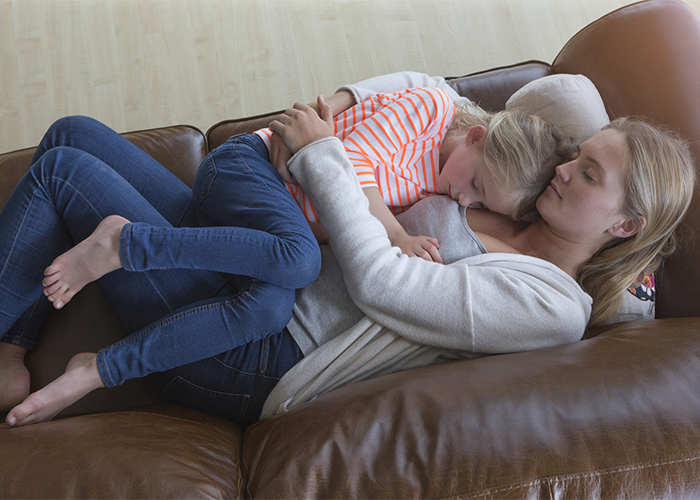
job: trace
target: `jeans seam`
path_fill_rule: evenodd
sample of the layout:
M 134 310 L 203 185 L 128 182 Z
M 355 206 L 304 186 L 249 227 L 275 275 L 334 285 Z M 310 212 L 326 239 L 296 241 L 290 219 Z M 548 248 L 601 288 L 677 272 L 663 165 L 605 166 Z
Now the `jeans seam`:
M 16 334 L 17 338 L 25 339 L 24 334 L 30 321 L 28 318 L 27 321 L 25 321 L 21 331 Z M 24 312 L 27 313 L 31 308 L 31 312 L 27 314 L 29 314 L 29 319 L 33 315 L 38 305 L 38 301 L 36 301 Z M 32 341 L 31 341 L 34 345 L 36 343 Z
M 125 270 L 133 270 L 133 266 L 131 262 L 129 251 L 129 244 L 131 237 L 131 224 L 129 223 L 124 226 L 122 233 L 124 240 L 124 248 L 123 252 L 126 262 L 122 262 L 122 266 L 123 266 Z
M 201 196 L 196 199 L 196 205 L 199 206 L 208 198 L 211 192 L 211 188 L 216 178 L 218 173 L 214 159 L 213 151 L 202 163 L 203 165 L 206 161 L 211 164 L 212 171 L 212 175 L 207 184 L 206 188 Z
M 48 183 L 50 181 L 61 183 L 70 188 L 74 193 L 78 194 L 83 201 L 92 209 L 94 214 L 101 220 L 105 218 L 101 213 L 91 202 L 87 197 L 82 194 L 81 190 L 66 180 L 56 176 L 49 176 L 45 178 L 44 182 Z M 58 206 L 57 200 L 53 200 L 54 207 Z
M 199 393 L 208 398 L 212 398 L 226 402 L 234 401 L 239 405 L 234 412 L 236 421 L 244 420 L 247 413 L 251 398 L 251 394 L 233 393 L 224 393 L 220 391 L 213 391 L 200 386 L 179 375 L 177 375 L 164 386 L 159 391 L 167 397 L 168 390 L 177 380 L 181 384 L 186 384 L 190 389 Z
M 233 151 L 235 152 L 251 174 L 262 180 L 262 181 L 269 189 L 269 184 L 265 179 L 260 177 L 253 169 L 251 169 L 243 156 L 238 149 L 238 145 L 239 139 L 231 140 L 231 146 Z M 294 240 L 288 240 L 293 244 L 293 249 L 297 249 L 301 247 L 302 242 L 299 234 L 301 231 L 298 225 L 294 221 L 294 232 L 295 236 Z M 287 193 L 291 198 L 291 193 Z M 296 200 L 293 200 L 296 205 Z M 213 157 L 212 160 L 213 163 Z
M 275 380 L 279 381 L 281 377 L 268 375 L 267 374 L 253 371 L 243 370 L 230 365 L 219 359 L 215 355 L 211 358 L 216 362 L 228 369 L 239 374 L 252 376 L 259 377 L 263 378 L 267 380 Z
M 8 258 L 5 263 L 4 263 L 0 272 L 0 280 L 2 280 L 9 263 L 11 259 L 9 257 L 14 251 L 18 236 L 22 232 L 22 228 L 24 228 L 26 219 L 35 200 L 38 189 L 34 189 L 31 196 L 29 203 L 20 223 L 20 225 L 17 231 L 17 235 L 13 241 L 12 245 L 8 254 Z
M 111 378 L 107 365 L 104 358 L 106 353 L 110 348 L 112 346 L 108 346 L 100 351 L 97 356 L 96 361 L 98 365 L 98 371 L 100 374 L 101 379 L 103 371 L 106 377 L 107 377 L 107 381 L 102 380 L 106 387 L 114 387 L 115 385 Z M 100 365 L 104 370 L 99 370 Z
M 240 393 L 233 393 L 220 391 L 216 391 L 206 388 L 194 383 L 180 375 L 177 375 L 172 379 L 160 390 L 165 391 L 177 380 L 183 381 L 198 391 L 213 397 L 220 398 L 224 399 L 232 397 L 238 398 L 242 398 L 247 401 L 250 399 L 250 394 Z
M 8 333 L 1 337 L 3 343 L 15 345 L 25 348 L 29 350 L 33 350 L 36 346 L 36 342 L 19 335 L 11 334 Z
M 166 319 L 159 320 L 140 332 L 137 336 L 130 337 L 119 341 L 111 345 L 108 349 L 112 347 L 118 347 L 123 345 L 127 345 L 135 341 L 141 340 L 142 336 L 149 334 L 156 329 L 174 322 L 180 319 L 200 312 L 218 309 L 223 307 L 240 303 L 255 289 L 255 282 L 251 287 L 251 289 L 237 295 L 232 299 L 228 299 L 209 304 L 188 309 Z
M 152 280 L 149 271 L 145 271 L 142 273 L 149 283 L 155 292 L 169 311 L 173 311 L 173 307 L 172 305 L 163 294 L 159 288 Z
M 34 204 L 37 197 L 37 192 L 41 191 L 41 187 L 35 187 L 33 190 L 28 204 L 17 231 L 8 254 L 8 258 L 0 271 L 0 281 L 3 277 L 11 260 L 10 256 L 14 253 L 16 244 L 20 233 L 22 233 L 25 226 L 28 215 L 31 211 L 31 208 Z M 26 348 L 29 350 L 33 350 L 36 345 L 36 341 L 27 338 L 23 335 L 26 330 L 27 322 L 23 327 L 21 334 L 13 334 L 8 338 L 9 342 L 6 342 Z M 35 309 L 38 301 L 34 301 L 30 307 Z M 7 334 L 1 338 L 3 338 L 3 342 L 7 338 Z
M 261 375 L 265 375 L 267 368 L 269 356 L 269 338 L 266 337 L 263 341 L 263 345 L 262 354 L 260 359 L 259 374 Z

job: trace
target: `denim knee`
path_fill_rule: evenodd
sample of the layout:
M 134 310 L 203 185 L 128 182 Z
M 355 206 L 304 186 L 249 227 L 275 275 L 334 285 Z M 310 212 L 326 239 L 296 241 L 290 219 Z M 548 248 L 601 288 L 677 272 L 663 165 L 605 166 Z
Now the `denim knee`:
M 64 172 L 68 171 L 74 160 L 85 154 L 85 153 L 70 147 L 64 146 L 57 146 L 48 150 L 41 156 L 40 160 L 33 163 L 29 170 L 36 179 L 40 181 L 56 175 L 60 172 Z
M 59 118 L 48 128 L 45 134 L 38 149 L 48 150 L 55 147 L 69 145 L 71 134 L 82 129 L 87 130 L 101 124 L 94 119 L 86 116 L 76 115 Z
M 102 123 L 90 117 L 81 115 L 72 115 L 57 119 L 49 128 L 46 135 L 54 134 L 58 132 L 63 133 L 68 133 L 73 130 L 81 128 L 89 128 L 97 126 L 102 126 Z
M 321 270 L 321 254 L 319 245 L 315 239 L 310 240 L 304 237 L 304 242 L 297 247 L 298 255 L 296 262 L 295 268 L 297 272 L 297 282 L 293 287 L 298 289 L 309 285 L 317 278 Z
M 292 318 L 294 302 L 295 302 L 295 291 L 291 289 L 282 288 L 258 282 L 256 294 L 258 300 L 262 303 L 271 305 L 266 310 L 266 315 L 265 324 L 269 332 L 278 332 L 284 329 Z

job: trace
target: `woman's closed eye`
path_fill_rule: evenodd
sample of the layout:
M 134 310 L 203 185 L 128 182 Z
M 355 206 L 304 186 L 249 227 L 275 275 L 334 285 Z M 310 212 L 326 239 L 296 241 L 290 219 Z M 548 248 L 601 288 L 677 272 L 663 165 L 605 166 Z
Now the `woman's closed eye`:
M 596 179 L 594 175 L 590 173 L 590 169 L 586 168 L 588 169 L 582 170 L 582 174 L 587 182 L 591 183 L 595 183 Z

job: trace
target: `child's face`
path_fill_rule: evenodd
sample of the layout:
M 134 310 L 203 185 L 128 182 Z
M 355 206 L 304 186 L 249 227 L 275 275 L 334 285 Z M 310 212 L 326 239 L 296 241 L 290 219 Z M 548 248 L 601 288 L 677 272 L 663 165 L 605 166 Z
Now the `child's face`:
M 510 216 L 514 209 L 514 203 L 507 194 L 503 192 L 503 187 L 498 185 L 486 165 L 483 152 L 483 139 L 470 137 L 472 127 L 465 140 L 459 141 L 454 147 L 450 155 L 441 169 L 438 180 L 438 193 L 449 196 L 463 206 L 485 207 L 492 211 Z

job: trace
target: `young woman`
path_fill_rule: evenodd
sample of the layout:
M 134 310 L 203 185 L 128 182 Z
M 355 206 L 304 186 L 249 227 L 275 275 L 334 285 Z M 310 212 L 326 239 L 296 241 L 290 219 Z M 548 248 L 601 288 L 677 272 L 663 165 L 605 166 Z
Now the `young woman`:
M 416 205 L 432 221 L 439 210 L 440 224 L 455 235 L 455 245 L 465 248 L 459 260 L 447 266 L 409 257 L 392 247 L 380 222 L 372 217 L 341 143 L 332 136 L 329 113 L 320 99 L 325 121 L 307 106 L 297 104 L 272 126 L 295 154 L 289 169 L 311 197 L 330 236 L 339 271 L 331 254 L 324 251 L 321 277 L 298 292 L 293 320 L 263 340 L 238 340 L 238 346 L 206 357 L 204 342 L 192 329 L 175 334 L 177 342 L 151 333 L 173 322 L 167 317 L 97 354 L 80 354 L 70 362 L 67 373 L 11 410 L 6 421 L 13 426 L 45 420 L 94 388 L 115 385 L 129 377 L 152 373 L 165 394 L 174 401 L 244 423 L 252 422 L 351 382 L 417 366 L 486 354 L 540 348 L 579 340 L 588 322 L 593 296 L 593 325 L 615 309 L 613 302 L 641 271 L 649 270 L 672 246 L 674 230 L 689 205 L 694 183 L 694 165 L 685 143 L 642 122 L 620 120 L 581 145 L 579 157 L 560 167 L 546 191 L 536 200 L 541 219 L 528 225 L 485 211 L 466 210 L 444 197 L 429 198 Z M 50 268 L 49 294 L 59 301 L 63 290 L 73 287 L 73 270 L 97 264 L 89 247 L 107 242 L 108 254 L 119 255 L 122 267 L 129 258 L 133 224 L 114 218 L 100 225 L 83 246 Z M 150 304 L 131 301 L 128 279 L 119 284 L 113 276 L 149 274 L 119 271 L 105 275 L 101 284 L 118 315 L 121 307 L 150 309 Z M 35 162 L 32 170 L 65 168 L 75 175 L 82 169 L 56 160 Z M 178 228 L 153 233 L 143 227 L 151 241 L 178 242 Z M 239 328 L 224 327 L 220 337 L 253 336 L 248 323 Z M 114 186 L 94 179 L 89 184 L 98 200 Z M 136 253 L 160 267 L 159 258 L 146 248 Z M 255 170 L 258 165 L 251 151 L 240 163 Z M 121 215 L 135 222 L 142 218 L 126 207 Z M 112 264 L 90 273 L 89 280 L 116 266 Z M 216 186 L 215 176 L 204 175 L 203 186 Z M 67 214 L 65 224 L 90 225 Z M 42 186 L 47 176 L 26 182 Z M 214 214 L 200 208 L 200 220 Z M 591 285 L 590 295 L 575 280 Z M 195 200 L 209 191 L 195 189 Z M 193 358 L 178 366 L 173 359 Z M 142 350 L 144 343 L 160 347 Z M 186 293 L 189 285 L 176 281 Z M 215 319 L 202 330 L 211 331 Z M 265 370 L 260 370 L 263 350 Z M 173 269 L 173 280 L 182 272 Z M 186 277 L 199 272 L 183 271 Z

